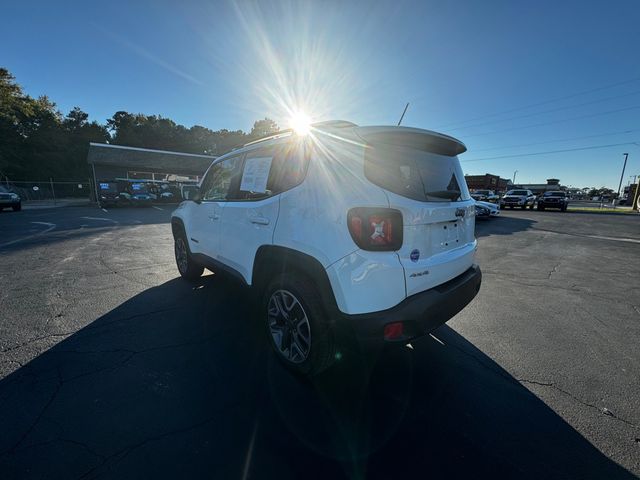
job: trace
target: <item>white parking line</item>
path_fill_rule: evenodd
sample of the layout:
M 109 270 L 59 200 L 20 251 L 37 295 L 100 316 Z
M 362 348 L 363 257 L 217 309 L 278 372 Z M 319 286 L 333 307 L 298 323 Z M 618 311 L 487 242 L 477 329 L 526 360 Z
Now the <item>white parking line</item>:
M 94 220 L 110 222 L 116 224 L 120 223 L 119 222 L 115 220 L 109 218 L 93 217 L 88 217 L 84 216 L 86 217 L 81 217 L 81 218 L 90 220 Z
M 153 206 L 153 208 L 161 211 L 164 211 L 164 209 L 160 207 L 156 206 Z
M 45 230 L 22 238 L 0 244 L 0 248 L 7 246 L 36 237 L 43 235 L 52 230 L 56 227 L 56 224 L 51 223 L 47 222 L 31 222 L 29 223 L 44 225 L 48 227 Z
M 104 208 L 101 208 L 103 212 L 108 213 L 108 210 Z

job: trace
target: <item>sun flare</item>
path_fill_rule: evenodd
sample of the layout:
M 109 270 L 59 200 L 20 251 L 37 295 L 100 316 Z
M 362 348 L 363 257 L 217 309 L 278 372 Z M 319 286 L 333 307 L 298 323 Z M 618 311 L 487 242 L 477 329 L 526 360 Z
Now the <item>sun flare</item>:
M 310 132 L 311 126 L 311 118 L 305 113 L 301 111 L 298 111 L 293 114 L 289 120 L 289 126 L 296 134 L 301 135 L 306 135 Z

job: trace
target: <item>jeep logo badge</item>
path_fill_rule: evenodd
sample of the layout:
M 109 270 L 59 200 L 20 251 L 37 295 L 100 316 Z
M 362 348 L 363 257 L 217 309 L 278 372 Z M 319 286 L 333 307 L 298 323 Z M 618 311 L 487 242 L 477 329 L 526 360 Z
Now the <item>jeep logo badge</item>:
M 455 212 L 455 216 L 458 217 L 464 217 L 466 212 L 467 211 L 463 208 L 457 208 Z

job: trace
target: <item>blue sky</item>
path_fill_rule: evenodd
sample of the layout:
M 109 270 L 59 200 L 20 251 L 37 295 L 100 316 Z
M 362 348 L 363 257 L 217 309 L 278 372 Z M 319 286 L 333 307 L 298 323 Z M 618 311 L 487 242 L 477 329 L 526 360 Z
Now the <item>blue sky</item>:
M 100 2 L 37 2 L 25 0 L 3 6 L 0 18 L 0 64 L 10 70 L 30 95 L 48 94 L 65 113 L 76 104 L 102 123 L 117 110 L 163 115 L 185 125 L 249 130 L 254 120 L 268 115 L 284 126 L 289 110 L 304 109 L 315 119 L 342 118 L 361 124 L 391 124 L 397 122 L 406 102 L 411 103 L 403 124 L 441 131 L 462 139 L 470 150 L 461 157 L 465 173 L 494 173 L 510 178 L 517 169 L 517 182 L 542 182 L 549 177 L 561 178 L 563 185 L 618 187 L 624 152 L 630 153 L 624 184 L 640 169 L 640 4 L 636 1 L 501 1 L 283 2 L 122 1 Z M 588 149 L 523 156 L 518 155 L 578 148 Z

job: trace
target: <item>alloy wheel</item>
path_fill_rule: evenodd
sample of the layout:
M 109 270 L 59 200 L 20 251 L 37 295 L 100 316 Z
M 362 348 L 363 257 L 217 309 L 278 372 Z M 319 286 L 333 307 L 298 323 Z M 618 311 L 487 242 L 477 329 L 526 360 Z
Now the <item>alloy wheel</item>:
M 175 243 L 175 253 L 177 265 L 179 270 L 182 275 L 187 271 L 188 267 L 188 255 L 185 242 L 182 238 L 178 238 Z
M 277 350 L 285 359 L 293 363 L 303 363 L 309 355 L 311 344 L 311 332 L 309 319 L 301 303 L 289 290 L 277 290 L 270 297 L 267 308 L 269 330 Z

